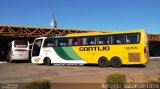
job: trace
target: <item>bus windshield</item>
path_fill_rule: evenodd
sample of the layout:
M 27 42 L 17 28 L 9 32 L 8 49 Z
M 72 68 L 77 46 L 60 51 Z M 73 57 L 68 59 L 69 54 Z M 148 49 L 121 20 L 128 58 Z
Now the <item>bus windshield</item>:
M 27 48 L 28 44 L 28 41 L 26 40 L 15 40 L 14 46 L 17 48 Z

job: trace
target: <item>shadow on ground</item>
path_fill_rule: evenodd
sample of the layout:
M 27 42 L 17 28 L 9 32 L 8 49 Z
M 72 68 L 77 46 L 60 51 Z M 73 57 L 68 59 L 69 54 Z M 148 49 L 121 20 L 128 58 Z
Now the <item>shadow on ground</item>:
M 97 64 L 91 64 L 77 65 L 72 65 L 58 64 L 53 64 L 50 66 L 71 66 L 84 67 L 97 67 L 95 68 L 101 67 Z M 145 68 L 147 66 L 145 65 L 141 65 L 143 64 L 139 65 L 123 65 L 119 68 Z M 42 64 L 38 64 L 38 66 L 48 66 L 43 64 Z M 113 66 L 108 66 L 111 67 Z M 107 66 L 107 68 L 108 68 L 108 67 Z

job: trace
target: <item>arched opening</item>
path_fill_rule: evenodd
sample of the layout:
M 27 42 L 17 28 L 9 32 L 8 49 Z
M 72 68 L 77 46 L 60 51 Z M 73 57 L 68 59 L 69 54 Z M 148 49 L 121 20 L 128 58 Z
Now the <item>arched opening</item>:
M 34 41 L 35 37 L 12 37 L 0 36 L 0 61 L 6 61 L 8 52 L 8 44 L 14 40 L 27 40 L 31 43 Z

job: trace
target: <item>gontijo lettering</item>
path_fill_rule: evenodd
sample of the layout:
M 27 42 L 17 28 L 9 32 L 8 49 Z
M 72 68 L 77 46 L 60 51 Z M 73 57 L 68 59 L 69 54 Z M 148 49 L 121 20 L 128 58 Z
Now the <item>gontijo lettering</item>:
M 109 51 L 110 49 L 110 47 L 108 46 L 105 46 L 101 47 L 81 47 L 80 46 L 79 51 Z

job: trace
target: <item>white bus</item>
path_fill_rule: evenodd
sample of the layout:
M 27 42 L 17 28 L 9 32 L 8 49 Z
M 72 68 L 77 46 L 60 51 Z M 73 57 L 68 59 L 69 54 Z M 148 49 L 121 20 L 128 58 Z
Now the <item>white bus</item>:
M 7 58 L 7 62 L 11 62 L 10 63 L 14 60 L 29 60 L 29 41 L 25 40 L 13 40 L 8 46 L 8 53 Z

